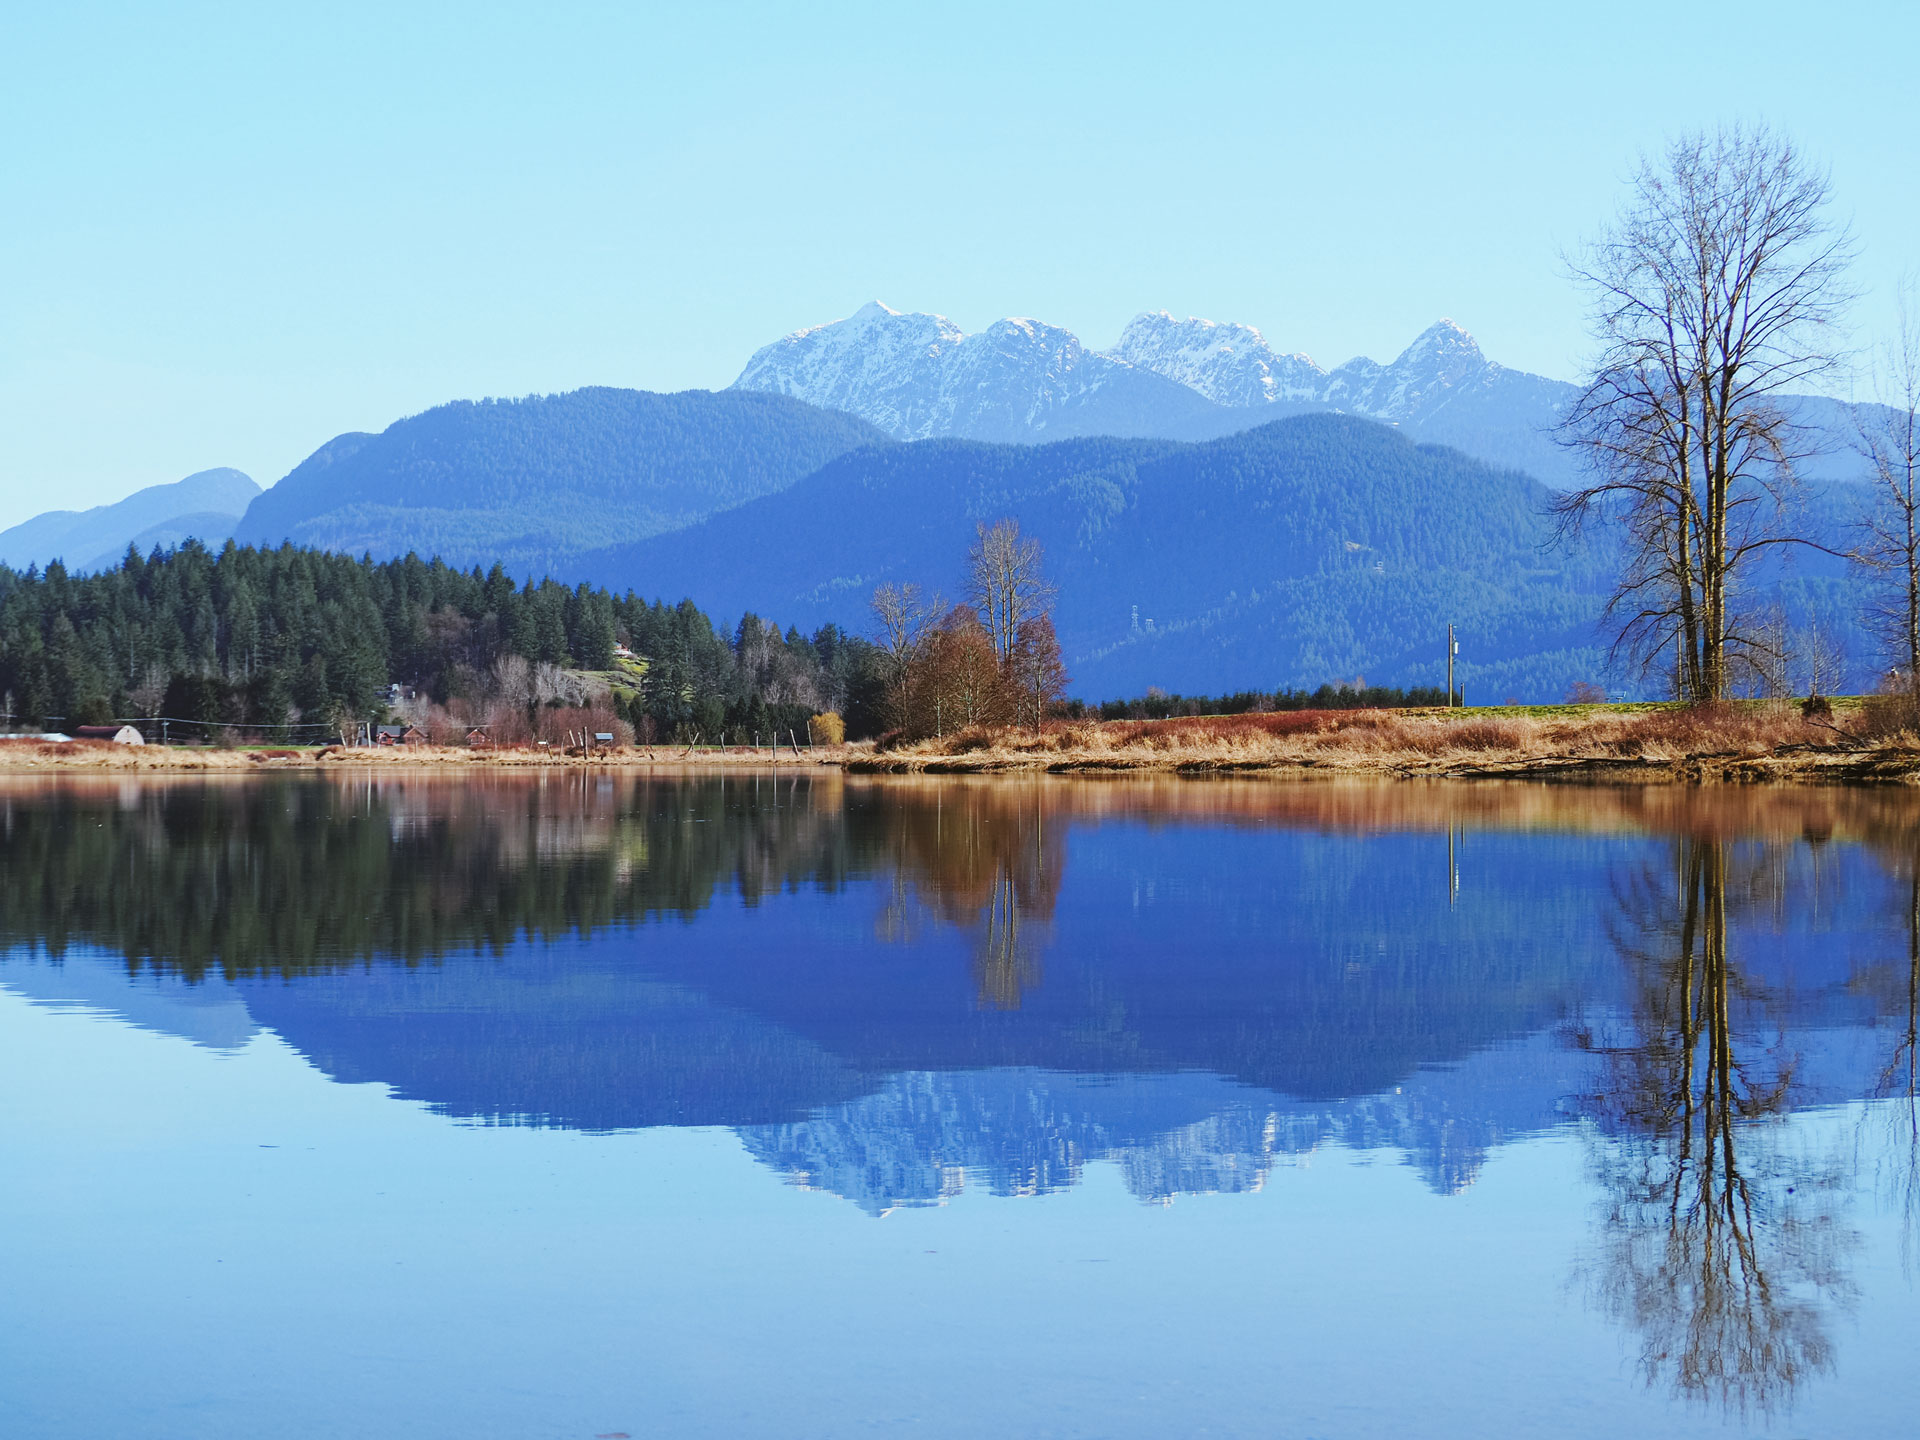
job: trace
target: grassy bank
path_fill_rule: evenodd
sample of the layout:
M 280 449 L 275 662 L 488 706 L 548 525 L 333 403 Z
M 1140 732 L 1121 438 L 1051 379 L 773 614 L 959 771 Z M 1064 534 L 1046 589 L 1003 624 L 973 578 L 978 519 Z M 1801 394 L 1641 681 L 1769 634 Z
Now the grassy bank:
M 1059 723 L 1040 730 L 978 728 L 883 751 L 869 750 L 848 757 L 848 769 L 863 773 L 1100 772 L 1263 772 L 1314 775 L 1378 774 L 1412 778 L 1510 778 L 1626 782 L 1913 782 L 1920 777 L 1920 739 L 1909 700 L 1834 701 L 1830 713 L 1809 715 L 1793 702 L 1732 702 L 1693 709 L 1669 705 L 1509 707 L 1466 711 L 1304 711 L 1146 721 Z
M 1041 729 L 981 728 L 882 750 L 870 742 L 800 751 L 723 747 L 635 746 L 583 752 L 553 749 L 204 747 L 126 746 L 87 741 L 0 740 L 0 771 L 84 770 L 119 773 L 364 768 L 437 771 L 590 768 L 691 770 L 742 766 L 840 767 L 857 774 L 1113 773 L 1551 780 L 1630 783 L 1920 783 L 1920 729 L 1911 700 L 1875 699 L 1833 702 L 1830 713 L 1810 716 L 1792 702 L 1734 702 L 1692 709 L 1669 705 L 1505 707 L 1464 711 L 1298 711 L 1144 721 L 1056 722 Z
M 46 742 L 35 739 L 0 739 L 0 772 L 70 770 L 124 773 L 203 772 L 241 773 L 260 770 L 366 768 L 386 770 L 423 769 L 442 771 L 589 768 L 738 768 L 744 766 L 818 766 L 839 764 L 843 751 L 820 747 L 813 752 L 725 747 L 692 748 L 672 746 L 597 748 L 591 753 L 554 748 L 368 747 L 124 746 L 105 741 Z

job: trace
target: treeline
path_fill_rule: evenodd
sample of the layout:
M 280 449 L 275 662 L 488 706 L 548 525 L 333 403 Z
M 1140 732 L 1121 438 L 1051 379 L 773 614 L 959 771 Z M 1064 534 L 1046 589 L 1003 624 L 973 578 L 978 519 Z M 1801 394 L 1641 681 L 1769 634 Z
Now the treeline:
M 881 641 L 877 660 L 885 683 L 879 693 L 879 712 L 886 726 L 881 745 L 942 735 L 973 727 L 1024 725 L 1037 730 L 1058 708 L 1068 679 L 1048 610 L 1056 589 L 1044 574 L 1041 543 L 1021 535 L 1017 520 L 1003 519 L 990 527 L 979 523 L 968 557 L 968 603 L 951 606 L 912 583 L 880 585 L 870 605 Z
M 1093 707 L 1079 701 L 1068 701 L 1063 710 L 1073 719 L 1133 720 L 1310 710 L 1435 707 L 1449 704 L 1445 687 L 1399 687 L 1324 684 L 1313 690 L 1244 691 L 1217 697 L 1189 696 L 1152 691 L 1140 698 L 1107 701 Z
M 263 550 L 229 544 L 216 554 L 192 540 L 174 551 L 130 552 L 116 569 L 73 576 L 58 564 L 21 573 L 0 566 L 0 721 L 29 728 L 155 716 L 259 733 L 328 732 L 385 714 L 389 685 L 397 683 L 462 721 L 536 727 L 541 705 L 590 704 L 641 739 L 718 740 L 804 728 L 812 714 L 832 710 L 872 729 L 885 674 L 877 648 L 828 624 L 809 637 L 749 614 L 727 635 L 689 600 L 675 605 L 550 581 L 517 584 L 501 566 L 465 571 L 415 557 L 379 562 L 290 546 Z M 566 672 L 604 672 L 614 683 L 551 683 Z M 616 664 L 616 646 L 626 646 L 640 659 Z

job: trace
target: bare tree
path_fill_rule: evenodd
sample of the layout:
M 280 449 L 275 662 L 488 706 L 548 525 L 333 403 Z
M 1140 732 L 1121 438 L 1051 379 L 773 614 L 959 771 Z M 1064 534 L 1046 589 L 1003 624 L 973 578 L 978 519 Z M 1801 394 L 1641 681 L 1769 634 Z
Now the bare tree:
M 167 689 L 168 675 L 165 669 L 157 664 L 149 664 L 145 668 L 138 683 L 129 689 L 128 697 L 139 715 L 145 718 L 153 718 L 158 716 Z M 5 709 L 10 713 L 12 708 L 10 692 Z
M 1906 689 L 1913 690 L 1920 672 L 1920 318 L 1914 314 L 1914 287 L 1910 280 L 1898 296 L 1896 333 L 1880 356 L 1878 383 L 1880 405 L 1856 407 L 1859 449 L 1869 464 L 1875 499 L 1867 513 L 1861 559 L 1890 578 L 1889 593 L 1871 617 L 1892 651 Z
M 1805 693 L 1811 698 L 1832 694 L 1840 688 L 1847 670 L 1848 650 L 1846 633 L 1825 608 L 1816 605 L 1792 637 L 1793 650 L 1807 681 Z
M 955 606 L 932 633 L 925 651 L 928 680 L 926 688 L 935 702 L 935 734 L 944 734 L 953 729 L 1001 723 L 1008 705 L 1002 669 L 989 635 L 974 612 L 965 606 Z
M 888 656 L 893 679 L 897 681 L 945 613 L 946 603 L 938 595 L 926 597 L 916 583 L 897 584 L 885 583 L 876 588 L 870 604 L 879 632 L 879 644 Z
M 1013 652 L 1022 621 L 1048 612 L 1056 590 L 1044 577 L 1040 541 L 1022 537 L 1017 520 L 1003 519 L 990 526 L 978 525 L 976 541 L 969 551 L 969 599 L 974 605 L 1000 660 L 1004 663 Z
M 1036 733 L 1041 729 L 1047 707 L 1063 695 L 1068 678 L 1051 620 L 1042 614 L 1023 621 L 1017 634 L 1014 649 L 1005 666 L 1011 687 L 1018 694 L 1023 718 L 1030 719 Z
M 1676 644 L 1679 694 L 1696 701 L 1725 697 L 1756 644 L 1738 604 L 1742 574 L 1770 548 L 1812 543 L 1792 533 L 1789 508 L 1797 464 L 1811 452 L 1810 440 L 1777 403 L 1784 391 L 1813 382 L 1839 364 L 1834 330 L 1850 296 L 1843 283 L 1851 244 L 1825 220 L 1830 184 L 1788 141 L 1763 128 L 1734 127 L 1681 137 L 1657 163 L 1644 159 L 1626 206 L 1572 270 L 1592 296 L 1598 359 L 1563 424 L 1563 439 L 1587 456 L 1595 482 L 1562 498 L 1558 510 L 1568 526 L 1604 516 L 1624 523 L 1629 555 L 1608 609 L 1624 645 L 1647 660 Z
M 533 667 L 527 659 L 517 654 L 502 654 L 492 665 L 490 692 L 501 703 L 519 710 L 524 715 L 530 713 L 537 702 Z

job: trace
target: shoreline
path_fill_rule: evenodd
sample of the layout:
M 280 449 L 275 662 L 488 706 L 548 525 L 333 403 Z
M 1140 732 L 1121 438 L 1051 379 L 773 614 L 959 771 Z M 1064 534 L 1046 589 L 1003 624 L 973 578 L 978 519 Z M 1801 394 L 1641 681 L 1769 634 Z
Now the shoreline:
M 206 747 L 119 744 L 89 741 L 55 742 L 0 740 L 0 774 L 64 772 L 126 775 L 194 773 L 211 774 L 357 770 L 464 773 L 476 771 L 702 769 L 774 769 L 839 768 L 842 760 L 821 755 L 755 753 L 746 749 L 682 751 L 669 747 L 629 747 L 586 754 L 518 749 L 473 750 L 462 747 L 413 746 L 396 748 L 330 746 L 312 749 L 264 746 Z
M 995 747 L 952 753 L 920 748 L 881 753 L 862 743 L 810 755 L 630 748 L 586 755 L 529 751 L 471 751 L 460 748 L 412 747 L 404 751 L 333 747 L 310 752 L 266 747 L 228 749 L 47 742 L 0 742 L 0 775 L 71 773 L 129 777 L 151 774 L 243 775 L 276 772 L 365 771 L 422 775 L 544 771 L 576 772 L 831 771 L 851 776 L 1026 777 L 1030 776 L 1222 778 L 1304 782 L 1367 779 L 1389 780 L 1516 781 L 1573 785 L 1809 785 L 1920 786 L 1920 739 L 1903 736 L 1827 744 L 1800 742 L 1762 748 L 1714 746 L 1632 755 L 1599 753 L 1572 747 L 1522 755 L 1476 752 L 1435 755 L 1332 746 L 1319 753 L 1185 753 L 1179 748 L 1060 746 Z
M 996 773 L 1236 775 L 1296 779 L 1371 777 L 1404 780 L 1510 780 L 1585 785 L 1920 784 L 1920 720 L 1911 697 L 1874 697 L 1865 700 L 1728 702 L 1695 708 L 1645 706 L 1540 707 L 1465 711 L 1296 711 L 1144 721 L 1064 722 L 1034 730 L 978 727 L 881 751 L 870 746 L 846 758 L 847 771 L 858 774 L 992 774 Z
M 1384 757 L 1375 760 L 1257 759 L 1119 759 L 1096 755 L 1023 758 L 952 756 L 865 756 L 841 762 L 846 773 L 858 775 L 1007 776 L 1040 774 L 1094 776 L 1167 775 L 1197 779 L 1211 776 L 1284 780 L 1362 779 L 1487 781 L 1508 780 L 1584 785 L 1841 784 L 1876 785 L 1920 785 L 1920 747 L 1875 746 L 1761 755 L 1704 752 L 1667 758 L 1552 755 L 1505 761 L 1466 758 L 1412 762 Z

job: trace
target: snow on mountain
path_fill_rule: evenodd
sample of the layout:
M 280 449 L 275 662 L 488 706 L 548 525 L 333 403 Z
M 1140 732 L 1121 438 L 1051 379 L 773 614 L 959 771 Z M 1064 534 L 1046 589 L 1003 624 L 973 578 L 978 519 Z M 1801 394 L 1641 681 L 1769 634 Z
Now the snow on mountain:
M 1553 428 L 1573 387 L 1488 361 L 1470 335 L 1448 319 L 1430 326 L 1388 365 L 1360 357 L 1327 372 L 1305 355 L 1275 350 L 1255 327 L 1155 311 L 1137 315 L 1110 351 L 1089 351 L 1072 332 L 1031 319 L 1008 319 L 969 336 L 942 315 L 901 313 L 875 302 L 843 320 L 797 332 L 755 353 L 734 388 L 772 391 L 860 416 L 899 440 L 949 437 L 1029 443 L 1094 434 L 1200 440 L 1250 428 L 1286 412 L 1335 410 L 1403 427 L 1422 440 L 1448 444 L 1487 461 L 1528 471 L 1551 484 L 1571 483 L 1574 461 L 1552 439 Z
M 1502 368 L 1486 360 L 1474 339 L 1450 320 L 1444 318 L 1419 335 L 1390 365 L 1382 367 L 1365 358 L 1349 362 L 1330 374 L 1319 398 L 1333 408 L 1390 421 L 1419 420 L 1468 388 L 1491 385 Z
M 1279 403 L 1329 408 L 1391 422 L 1420 420 L 1463 391 L 1495 385 L 1503 368 L 1486 360 L 1473 338 L 1450 320 L 1442 319 L 1420 335 L 1388 366 L 1361 357 L 1327 373 L 1304 354 L 1280 354 L 1253 327 L 1192 317 L 1180 321 L 1161 311 L 1140 314 L 1128 326 L 1109 355 L 1186 385 L 1222 405 L 1242 407 Z
M 844 319 L 794 333 L 756 352 L 733 384 L 736 389 L 770 391 L 857 415 L 897 438 L 909 440 L 945 436 L 998 441 L 1050 440 L 1093 434 L 1202 438 L 1239 428 L 1213 402 L 1190 387 L 1087 349 L 1072 332 L 1028 318 L 1006 318 L 970 336 L 941 315 L 898 312 L 874 301 Z
M 960 329 L 940 314 L 903 314 L 874 301 L 845 319 L 792 333 L 754 353 L 732 388 L 775 392 L 826 408 L 857 414 L 899 439 L 917 439 L 950 432 L 953 405 L 942 397 L 943 378 L 951 369 L 950 358 L 964 338 Z
M 1566 483 L 1573 478 L 1573 460 L 1552 440 L 1553 429 L 1573 390 L 1568 384 L 1501 366 L 1487 359 L 1471 335 L 1447 318 L 1427 328 L 1387 366 L 1362 356 L 1326 373 L 1304 355 L 1279 355 L 1254 328 L 1190 318 L 1181 322 L 1163 311 L 1143 314 L 1130 323 L 1113 352 L 1135 365 L 1176 380 L 1244 413 L 1279 403 L 1291 409 L 1331 409 L 1403 427 L 1424 440 L 1452 445 L 1476 457 L 1527 471 L 1550 483 Z
M 1279 402 L 1318 402 L 1328 376 L 1304 354 L 1282 355 L 1273 350 L 1257 328 L 1196 318 L 1176 320 L 1165 310 L 1137 315 L 1108 355 L 1186 385 L 1220 405 L 1239 407 Z

